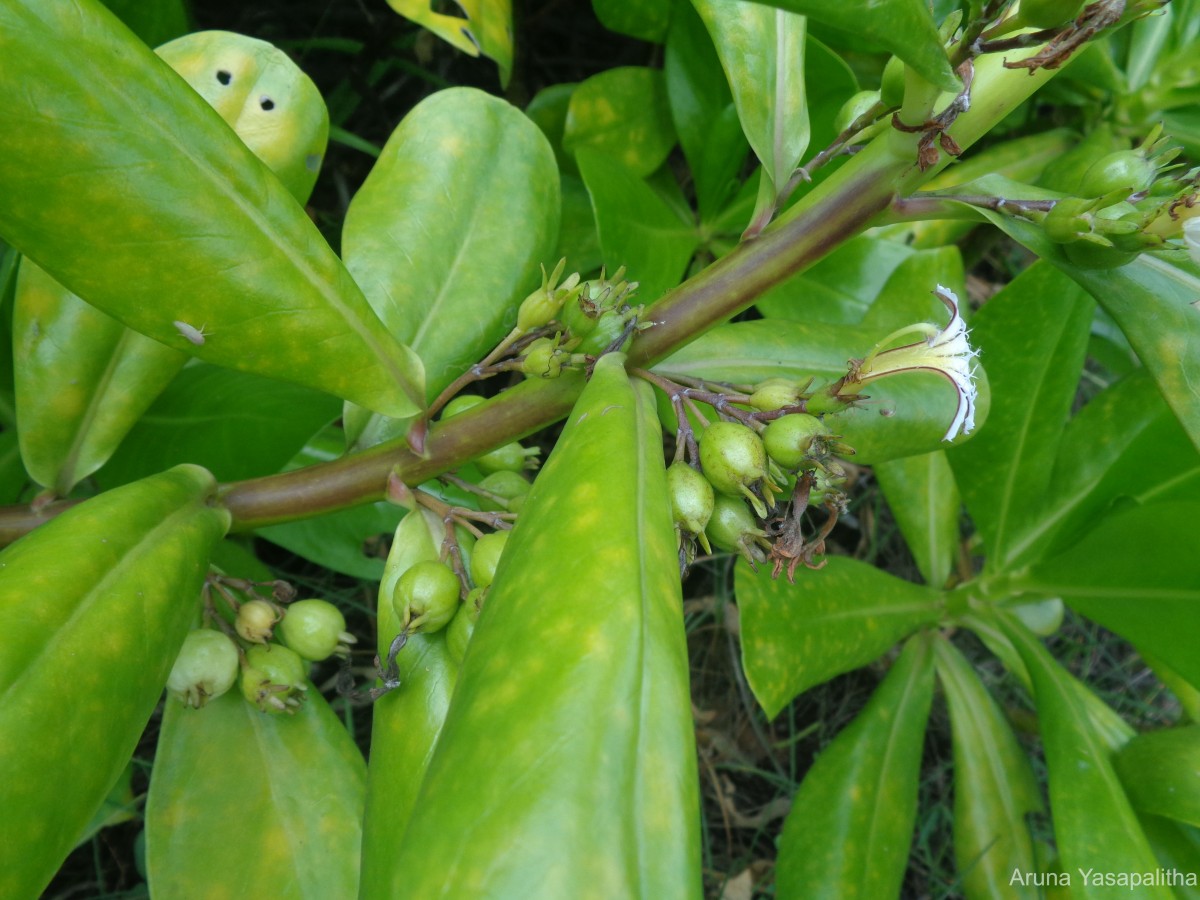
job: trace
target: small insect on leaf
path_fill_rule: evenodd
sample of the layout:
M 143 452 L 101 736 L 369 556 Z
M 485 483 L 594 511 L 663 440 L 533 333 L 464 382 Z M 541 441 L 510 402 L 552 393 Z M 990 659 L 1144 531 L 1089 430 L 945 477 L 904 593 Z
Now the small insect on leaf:
M 206 333 L 203 325 L 198 329 L 185 322 L 176 320 L 173 324 L 183 337 L 193 344 L 199 346 L 204 344 Z

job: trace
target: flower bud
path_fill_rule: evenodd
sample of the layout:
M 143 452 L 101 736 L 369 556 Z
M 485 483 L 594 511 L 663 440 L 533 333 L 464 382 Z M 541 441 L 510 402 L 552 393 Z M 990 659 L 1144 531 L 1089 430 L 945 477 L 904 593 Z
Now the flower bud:
M 792 380 L 785 378 L 769 378 L 757 385 L 754 391 L 750 396 L 750 405 L 761 411 L 769 411 L 797 405 L 801 400 L 802 387 Z

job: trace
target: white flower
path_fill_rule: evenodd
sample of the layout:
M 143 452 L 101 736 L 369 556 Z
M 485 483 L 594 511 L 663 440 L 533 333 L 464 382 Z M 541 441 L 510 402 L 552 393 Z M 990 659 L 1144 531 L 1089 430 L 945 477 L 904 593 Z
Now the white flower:
M 1183 226 L 1183 237 L 1187 248 L 1192 259 L 1200 265 L 1200 218 L 1194 217 L 1186 220 Z
M 953 420 L 943 437 L 945 441 L 953 440 L 959 433 L 968 434 L 973 430 L 977 392 L 974 359 L 979 352 L 970 346 L 967 327 L 959 312 L 958 299 L 954 292 L 939 284 L 934 292 L 945 303 L 951 314 L 950 322 L 940 331 L 933 324 L 921 323 L 902 328 L 878 343 L 865 359 L 853 366 L 842 390 L 856 390 L 857 386 L 898 372 L 922 369 L 938 372 L 950 380 L 958 392 L 958 406 Z M 913 333 L 924 334 L 924 340 L 886 350 L 881 349 L 898 338 Z

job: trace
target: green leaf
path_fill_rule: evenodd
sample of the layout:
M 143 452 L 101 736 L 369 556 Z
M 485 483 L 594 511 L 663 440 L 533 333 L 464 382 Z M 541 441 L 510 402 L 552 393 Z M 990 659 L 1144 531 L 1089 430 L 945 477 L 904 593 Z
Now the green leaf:
M 483 357 L 516 322 L 516 308 L 528 291 L 539 283 L 539 263 L 552 269 L 560 216 L 559 178 L 549 143 L 535 125 L 515 107 L 475 89 L 457 88 L 438 92 L 414 107 L 399 125 L 348 210 L 343 235 L 343 250 L 347 267 L 390 332 L 420 356 L 425 368 L 428 397 L 432 399 L 468 366 Z M 350 436 L 366 446 L 398 436 L 408 424 L 377 419 L 367 424 L 356 420 Z
M 1139 812 L 1157 815 L 1200 827 L 1200 724 L 1161 730 L 1138 735 L 1131 739 L 1114 758 L 1115 769 L 1133 805 Z
M 1057 846 L 1065 872 L 1152 872 L 1158 865 L 1111 764 L 1109 748 L 1092 722 L 1074 681 L 1022 625 L 1006 617 L 1003 622 L 1005 632 L 1018 650 L 1031 677 L 1049 778 L 1049 795 Z M 1102 886 L 1081 884 L 1082 878 L 1072 881 L 1072 897 L 1111 897 L 1111 891 Z M 1143 885 L 1139 897 L 1166 898 L 1173 896 L 1169 890 Z
M 388 4 L 397 13 L 425 28 L 461 51 L 473 57 L 483 54 L 496 62 L 500 71 L 501 86 L 507 86 L 511 74 L 513 61 L 513 37 L 511 0 L 456 0 L 456 7 L 463 12 L 463 17 L 434 12 L 432 0 L 388 0 Z
M 46 886 L 125 767 L 157 703 L 174 659 L 196 614 L 210 552 L 229 526 L 229 513 L 212 503 L 217 485 L 210 474 L 196 466 L 183 466 L 96 497 L 68 510 L 0 552 L 0 628 L 6 640 L 0 664 L 0 765 L 5 776 L 0 782 L 0 844 L 5 848 L 6 864 L 0 868 L 0 896 L 33 898 Z M 70 790 L 63 790 L 64 773 L 69 773 Z
M 627 269 L 627 277 L 640 283 L 636 302 L 649 304 L 680 282 L 699 240 L 694 226 L 682 220 L 658 194 L 633 172 L 617 161 L 591 149 L 581 149 L 576 158 L 591 198 L 605 267 L 611 273 L 624 264 Z
M 1200 534 L 1194 526 L 1200 513 L 1200 503 L 1166 503 L 1130 508 L 1109 516 L 1081 540 L 1061 554 L 1038 563 L 1016 581 L 1016 585 L 1062 598 L 1064 602 L 1167 663 L 1195 687 L 1200 687 L 1200 654 L 1196 654 L 1195 636 L 1200 628 Z
M 858 236 L 846 242 L 816 264 L 763 294 L 755 305 L 763 316 L 803 321 L 836 324 L 860 324 L 894 271 L 915 252 L 902 243 L 863 236 Z
M 404 846 L 404 838 L 424 776 L 443 726 L 458 675 L 458 666 L 451 660 L 446 643 L 446 631 L 412 635 L 396 658 L 401 686 L 383 695 L 373 705 L 366 808 L 363 827 L 362 897 L 403 896 L 411 874 L 395 863 L 397 848 Z M 377 653 L 386 660 L 391 643 L 401 629 L 392 601 L 396 581 L 416 562 L 439 559 L 444 527 L 438 517 L 424 509 L 407 514 L 398 524 L 378 594 L 378 630 Z
M 934 293 L 938 286 L 945 286 L 961 297 L 965 297 L 965 278 L 961 253 L 957 247 L 951 246 L 916 251 L 902 261 L 889 276 L 877 296 L 873 297 L 861 320 L 862 325 L 887 333 L 918 322 L 930 322 L 941 326 L 946 322 L 947 314 L 945 303 Z M 960 313 L 970 320 L 970 310 L 964 302 L 960 307 Z
M 22 458 L 33 480 L 65 497 L 78 482 L 100 468 L 188 359 L 186 354 L 129 329 L 65 289 L 27 258 L 20 267 L 14 311 L 15 355 L 15 385 Z M 155 458 L 134 477 L 165 469 Z M 270 387 L 290 391 L 297 389 L 272 383 Z M 188 456 L 171 462 L 193 461 Z
M 736 190 L 747 147 L 730 90 L 719 60 L 703 23 L 689 2 L 678 2 L 667 37 L 664 70 L 672 118 L 693 177 L 700 217 L 704 221 L 711 220 Z
M 612 158 L 639 177 L 646 177 L 665 161 L 676 141 L 671 119 L 665 80 L 660 70 L 628 66 L 606 70 L 580 83 L 570 98 L 563 142 L 566 152 L 577 155 L 581 150 L 591 150 Z
M 23 464 L 18 443 L 18 432 L 11 430 L 0 432 L 0 503 L 16 503 L 29 483 L 29 478 Z
M 1013 281 L 974 316 L 972 338 L 986 367 L 995 400 L 987 423 L 971 441 L 947 453 L 967 507 L 988 550 L 987 569 L 998 570 L 1012 559 L 1023 532 L 1033 526 L 1043 497 L 1050 488 L 1054 459 L 1079 380 L 1093 304 L 1070 280 L 1046 264 L 1036 264 Z
M 864 563 L 844 557 L 829 557 L 820 571 L 799 570 L 795 586 L 771 577 L 765 566 L 756 571 L 743 564 L 736 569 L 735 592 L 740 613 L 743 662 L 750 688 L 771 719 L 798 694 L 835 676 L 870 663 L 917 629 L 937 623 L 945 612 L 940 593 L 906 582 Z
M 818 756 L 797 793 L 780 838 L 776 893 L 785 898 L 898 897 L 915 825 L 922 745 L 933 694 L 933 657 L 927 636 L 912 638 L 859 716 Z
M 576 168 L 572 156 L 563 149 L 563 141 L 570 98 L 578 85 L 574 83 L 559 83 L 544 88 L 536 94 L 525 109 L 526 115 L 534 122 L 547 138 L 555 154 L 561 173 L 576 173 Z
M 887 333 L 874 329 L 770 319 L 734 323 L 713 329 L 655 366 L 655 372 L 742 384 L 755 384 L 771 377 L 789 377 L 802 382 L 815 377 L 817 385 L 845 376 L 849 359 L 862 357 Z M 825 417 L 835 432 L 856 450 L 855 462 L 867 464 L 933 451 L 946 446 L 942 438 L 957 409 L 957 392 L 947 379 L 935 373 L 920 370 L 901 373 L 870 384 L 869 399 L 848 410 Z M 977 427 L 985 423 L 990 403 L 988 378 L 981 365 L 978 371 Z
M 215 363 L 313 386 L 397 417 L 412 413 L 424 399 L 418 358 L 388 335 L 343 266 L 289 192 L 190 87 L 93 0 L 67 6 L 24 2 L 6 5 L 0 15 L 0 89 L 14 98 L 0 109 L 0 126 L 9 136 L 0 165 L 0 234 L 68 289 L 141 333 Z
M 1071 545 L 1112 509 L 1131 503 L 1146 505 L 1168 501 L 1200 502 L 1200 455 L 1168 407 L 1146 369 L 1139 369 L 1093 399 L 1069 422 L 1064 432 L 1048 493 L 1036 521 L 1013 548 L 1014 559 L 1046 557 Z
M 1012 879 L 1012 872 L 1036 872 L 1033 844 L 1026 817 L 1042 810 L 1043 805 L 1028 757 L 1019 745 L 1004 714 L 962 654 L 945 638 L 939 638 L 934 646 L 938 677 L 944 691 L 952 725 L 954 764 L 954 831 L 955 855 L 963 893 L 968 898 L 1031 898 L 1039 895 Z
M 874 472 L 884 496 L 927 584 L 936 588 L 944 586 L 958 557 L 961 502 L 958 488 L 944 451 L 928 453 L 874 464 Z
M 103 0 L 104 4 L 126 24 L 133 32 L 149 46 L 154 47 L 188 32 L 188 16 L 183 0 Z
M 671 0 L 592 0 L 593 9 L 597 17 L 604 26 L 610 30 L 646 41 L 661 42 L 667 32 L 669 22 L 673 21 Z
M 935 23 L 925 0 L 846 0 L 834 3 L 823 0 L 758 0 L 771 6 L 795 12 L 854 35 L 856 40 L 878 44 L 902 59 L 926 79 L 944 90 L 957 92 L 961 86 L 951 69 Z
M 771 204 L 792 175 L 809 144 L 810 131 L 804 74 L 806 23 L 804 16 L 740 0 L 692 0 L 707 28 L 727 77 L 745 136 L 762 164 L 771 186 Z
M 567 259 L 571 270 L 586 273 L 597 272 L 603 263 L 596 222 L 589 193 L 582 179 L 576 176 L 564 175 L 562 179 L 562 221 L 559 234 L 559 244 L 555 256 Z
M 365 771 L 363 758 L 341 721 L 311 685 L 306 700 L 293 716 L 265 714 L 244 699 L 237 687 L 196 711 L 171 698 L 166 701 L 148 798 L 146 819 L 148 882 L 155 897 L 252 896 L 279 898 L 353 897 L 357 895 Z
M 84 829 L 76 844 L 77 847 L 90 840 L 103 828 L 137 819 L 137 809 L 141 801 L 133 794 L 132 783 L 133 763 L 131 762 L 122 772 Z
M 1166 869 L 1175 869 L 1182 873 L 1200 873 L 1200 830 L 1174 821 L 1154 816 L 1142 815 L 1139 820 L 1161 866 Z M 1198 900 L 1200 893 L 1194 879 L 1192 884 L 1175 884 L 1174 888 L 1176 896 L 1182 900 Z
M 192 462 L 207 467 L 224 482 L 277 473 L 310 436 L 338 415 L 338 403 L 331 397 L 301 386 L 283 384 L 253 375 L 197 363 L 184 369 L 132 429 L 96 478 L 105 486 L 121 484 L 177 463 Z
M 468 649 L 450 710 L 395 863 L 409 896 L 480 895 L 499 897 L 699 897 L 701 893 L 697 781 L 674 529 L 670 519 L 661 438 L 648 385 L 628 381 L 618 353 L 602 357 L 528 497 L 507 545 Z

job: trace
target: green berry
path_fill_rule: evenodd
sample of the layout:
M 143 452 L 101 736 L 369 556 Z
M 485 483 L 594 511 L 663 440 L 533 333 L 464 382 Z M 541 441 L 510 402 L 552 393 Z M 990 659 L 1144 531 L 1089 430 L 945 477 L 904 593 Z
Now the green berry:
M 167 683 L 169 693 L 185 705 L 195 708 L 203 707 L 208 701 L 221 696 L 229 690 L 237 679 L 239 660 L 237 647 L 231 638 L 220 632 L 208 629 L 200 629 L 188 633 L 172 668 Z
M 519 512 L 531 487 L 530 482 L 520 473 L 507 470 L 501 470 L 487 475 L 478 483 L 479 487 L 506 500 L 508 504 L 502 505 L 483 496 L 479 498 L 480 509 L 487 511 L 502 511 Z
M 512 442 L 489 452 L 477 458 L 475 462 L 479 469 L 485 473 L 493 473 L 499 471 L 521 472 L 528 467 L 532 458 L 540 454 L 540 448 L 526 448 L 518 442 Z
M 537 377 L 549 379 L 556 378 L 561 374 L 564 354 L 559 348 L 555 339 L 543 337 L 532 342 L 527 349 L 521 363 L 522 372 L 529 377 Z
M 447 649 L 451 659 L 457 664 L 461 664 L 468 644 L 473 634 L 487 588 L 475 588 L 469 594 L 455 615 L 447 629 L 446 639 Z
M 235 622 L 235 629 L 240 637 L 249 642 L 261 644 L 270 640 L 273 635 L 274 626 L 280 621 L 281 617 L 276 607 L 263 600 L 252 600 L 241 604 Z
M 685 533 L 702 537 L 712 515 L 714 506 L 714 493 L 712 485 L 700 472 L 684 462 L 674 462 L 667 470 L 667 481 L 672 513 L 675 524 Z
M 349 644 L 356 643 L 356 638 L 346 631 L 346 623 L 341 611 L 334 605 L 322 599 L 305 599 L 290 604 L 283 619 L 278 627 L 282 641 L 306 660 L 321 661 L 335 654 L 344 657 L 349 655 Z
M 699 439 L 701 465 L 705 476 L 717 492 L 734 497 L 744 497 L 751 501 L 759 517 L 765 517 L 766 509 L 762 501 L 750 491 L 749 486 L 760 482 L 767 483 L 767 455 L 761 438 L 749 427 L 736 422 L 720 421 L 705 428 Z
M 485 398 L 477 395 L 467 394 L 460 394 L 451 399 L 444 407 L 441 416 L 443 420 L 450 418 L 484 402 Z
M 742 500 L 718 494 L 714 501 L 713 513 L 706 528 L 706 533 L 713 546 L 729 552 L 746 553 L 754 543 L 756 538 L 765 537 L 749 507 Z
M 279 643 L 251 646 L 246 652 L 246 665 L 242 672 L 241 687 L 244 697 L 265 713 L 293 713 L 303 699 L 308 687 L 308 674 L 306 662 L 295 652 Z
M 750 396 L 750 405 L 761 411 L 770 411 L 786 407 L 794 406 L 800 402 L 801 396 L 800 386 L 794 380 L 776 377 L 767 379 L 756 386 L 755 390 Z
M 416 563 L 401 576 L 395 586 L 392 599 L 394 611 L 403 629 L 413 632 L 433 633 L 447 625 L 457 610 L 459 603 L 461 587 L 458 577 L 446 563 L 431 560 Z
M 819 419 L 809 414 L 791 414 L 774 420 L 769 423 L 762 437 L 767 454 L 782 467 L 793 470 L 801 468 L 809 457 L 815 440 L 830 434 L 830 429 Z
M 484 535 L 476 541 L 471 557 L 470 572 L 475 588 L 486 588 L 492 583 L 500 557 L 508 540 L 510 532 L 505 530 Z

